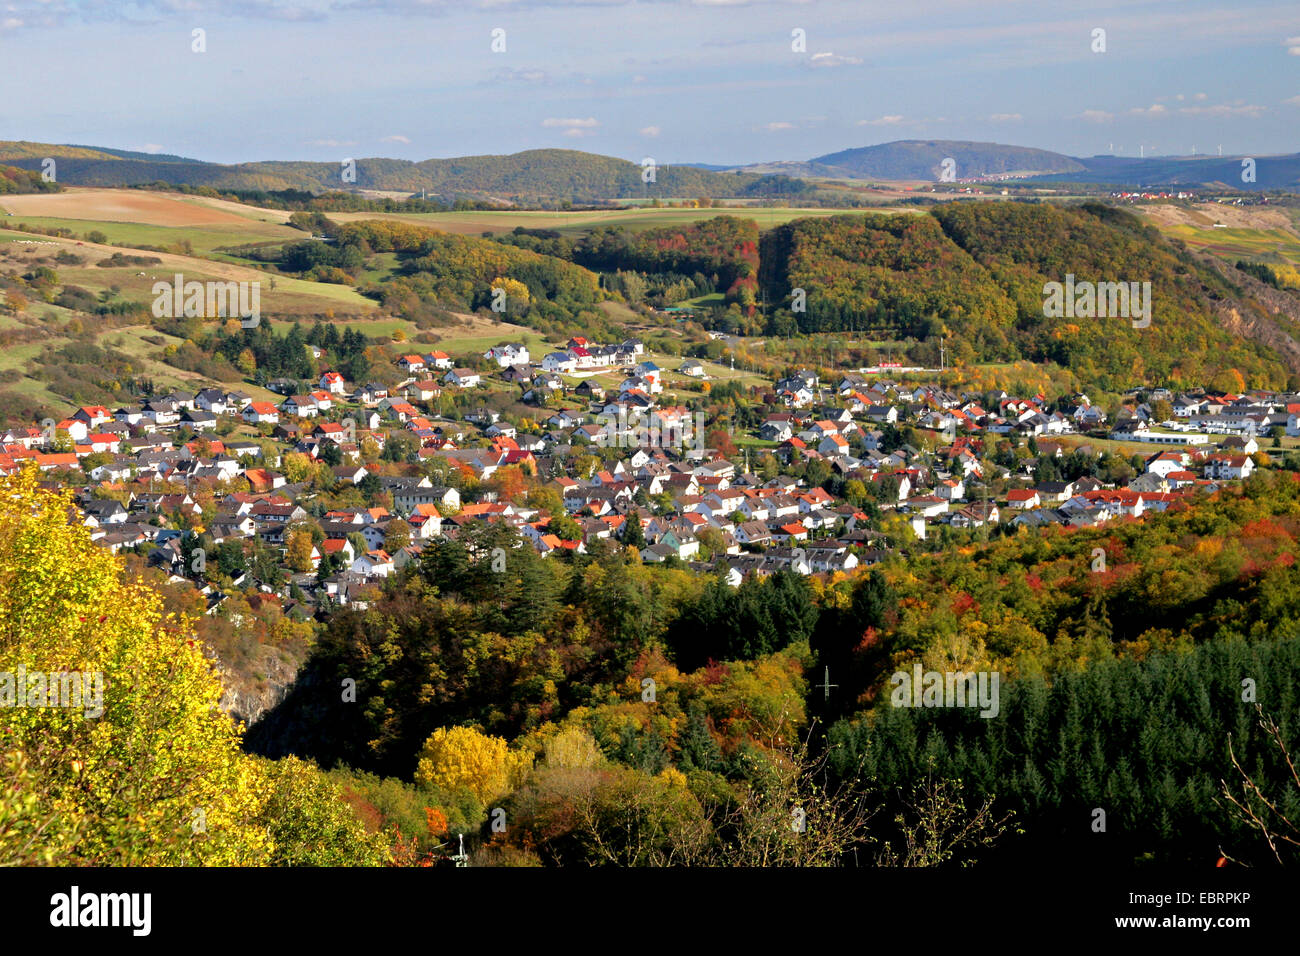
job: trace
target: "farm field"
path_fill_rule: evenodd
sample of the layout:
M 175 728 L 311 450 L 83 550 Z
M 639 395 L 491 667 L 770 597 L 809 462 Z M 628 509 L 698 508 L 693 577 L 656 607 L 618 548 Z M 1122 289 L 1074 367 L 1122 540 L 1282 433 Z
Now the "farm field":
M 85 258 L 84 265 L 70 266 L 52 262 L 62 281 L 98 292 L 117 284 L 122 299 L 153 302 L 152 286 L 155 281 L 171 281 L 177 272 L 188 280 L 261 281 L 261 308 L 264 313 L 317 314 L 332 310 L 363 314 L 375 311 L 378 305 L 349 286 L 304 280 L 286 276 L 273 276 L 264 271 L 234 262 L 225 262 L 173 253 L 143 251 L 132 248 L 2 230 L 0 234 L 0 262 L 29 263 L 52 256 L 63 248 Z M 130 256 L 147 256 L 162 260 L 160 264 L 100 268 L 94 264 L 115 253 Z
M 290 214 L 277 210 L 266 210 L 237 203 L 173 193 L 161 193 L 123 189 L 72 189 L 59 193 L 3 196 L 0 206 L 11 226 L 23 223 L 44 228 L 65 228 L 80 236 L 97 229 L 115 243 L 172 248 L 187 240 L 195 252 L 208 255 L 223 247 L 265 241 L 302 239 L 302 232 L 284 224 Z
M 1216 203 L 1202 203 L 1191 207 L 1169 204 L 1134 207 L 1134 211 L 1150 221 L 1168 236 L 1184 241 L 1188 246 L 1228 260 L 1246 259 L 1274 264 L 1300 265 L 1300 232 L 1295 211 L 1280 208 L 1238 207 Z

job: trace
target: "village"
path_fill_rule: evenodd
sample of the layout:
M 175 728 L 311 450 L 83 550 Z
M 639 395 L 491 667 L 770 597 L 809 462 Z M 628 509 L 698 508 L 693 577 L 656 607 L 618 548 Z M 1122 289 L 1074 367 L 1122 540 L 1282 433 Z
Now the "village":
M 1250 477 L 1264 438 L 1300 435 L 1300 394 L 1227 395 L 1134 388 L 1117 422 L 1081 394 L 1050 402 L 1043 395 L 957 394 L 940 387 L 851 370 L 823 378 L 800 369 L 755 392 L 760 424 L 748 435 L 711 431 L 702 411 L 665 399 L 664 371 L 636 340 L 601 345 L 577 336 L 535 360 L 523 344 L 502 342 L 459 366 L 446 351 L 406 352 L 394 358 L 401 384 L 354 383 L 332 370 L 309 382 L 271 381 L 277 404 L 218 387 L 156 395 L 138 405 L 78 407 L 67 417 L 0 431 L 0 475 L 33 466 L 50 487 L 71 488 L 94 542 L 116 553 L 137 553 L 176 582 L 194 582 L 215 615 L 232 590 L 256 590 L 307 617 L 366 600 L 434 540 L 457 538 L 471 523 L 503 524 L 543 556 L 633 545 L 644 562 L 683 565 L 702 574 L 723 573 L 730 584 L 784 570 L 808 576 L 851 571 L 963 531 L 987 534 L 1047 525 L 1086 527 L 1162 511 L 1199 492 Z M 481 391 L 487 383 L 516 389 L 536 415 L 512 420 L 486 405 L 452 417 L 437 411 L 442 394 Z M 1130 459 L 1098 447 L 1118 441 L 1167 446 Z M 680 377 L 708 379 L 703 363 L 687 357 L 675 371 Z M 705 442 L 725 437 L 728 455 Z M 551 410 L 559 396 L 581 404 Z

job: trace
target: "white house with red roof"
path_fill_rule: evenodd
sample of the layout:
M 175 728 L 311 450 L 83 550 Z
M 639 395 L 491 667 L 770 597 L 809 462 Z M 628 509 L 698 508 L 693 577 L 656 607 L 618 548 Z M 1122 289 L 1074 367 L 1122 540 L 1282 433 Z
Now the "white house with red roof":
M 1029 510 L 1041 507 L 1042 501 L 1036 489 L 1010 489 L 1007 494 L 1007 503 L 1009 508 L 1023 510 Z
M 340 373 L 332 371 L 327 371 L 322 374 L 319 383 L 319 387 L 323 390 L 335 395 L 343 395 L 345 391 L 345 382 L 344 377 Z
M 268 423 L 275 424 L 279 422 L 279 412 L 275 406 L 266 402 L 252 402 L 242 411 L 242 417 L 246 422 L 254 424 Z

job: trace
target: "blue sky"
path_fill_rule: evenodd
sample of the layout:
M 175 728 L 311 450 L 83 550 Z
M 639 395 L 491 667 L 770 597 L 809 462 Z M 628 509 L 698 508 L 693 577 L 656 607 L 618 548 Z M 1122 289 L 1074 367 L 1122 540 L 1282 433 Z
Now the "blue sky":
M 738 0 L 229 0 L 0 0 L 0 139 L 105 145 L 229 162 L 270 159 L 427 158 L 567 147 L 640 161 L 734 163 L 807 158 L 846 148 L 902 139 L 969 139 L 1042 147 L 1078 156 L 1114 151 L 1123 155 L 1209 153 L 1260 155 L 1300 151 L 1300 6 L 1293 0 L 1109 2 L 1105 0 L 820 0 L 773 2 Z M 206 53 L 192 52 L 194 29 L 205 30 Z M 1093 52 L 1093 30 L 1105 29 L 1106 52 Z M 505 30 L 505 52 L 491 51 L 494 29 Z M 804 31 L 806 50 L 792 50 L 794 30 Z

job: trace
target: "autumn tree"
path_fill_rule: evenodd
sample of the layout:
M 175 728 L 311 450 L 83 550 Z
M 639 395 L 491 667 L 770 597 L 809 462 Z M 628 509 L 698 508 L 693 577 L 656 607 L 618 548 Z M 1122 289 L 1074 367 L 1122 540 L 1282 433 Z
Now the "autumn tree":
M 531 757 L 523 753 L 510 751 L 504 739 L 486 735 L 468 726 L 436 729 L 424 744 L 415 775 L 416 783 L 451 789 L 466 787 L 484 804 L 505 794 L 531 766 Z
M 312 557 L 313 543 L 311 533 L 306 528 L 298 527 L 287 531 L 285 535 L 286 557 L 287 562 L 292 569 L 301 573 L 309 572 L 312 568 Z
M 0 673 L 42 675 L 42 681 L 26 680 L 26 706 L 17 705 L 16 687 L 0 681 L 0 697 L 10 697 L 0 716 L 0 864 L 41 862 L 68 865 L 262 865 L 303 859 L 314 842 L 333 846 L 316 857 L 318 863 L 378 862 L 386 856 L 380 846 L 331 809 L 332 793 L 314 786 L 314 769 L 285 768 L 291 783 L 241 751 L 241 729 L 217 709 L 223 686 L 185 619 L 164 613 L 162 597 L 138 578 L 125 577 L 120 559 L 91 543 L 89 531 L 79 521 L 69 522 L 70 497 L 41 489 L 34 469 L 0 480 Z M 298 826 L 282 827 L 267 816 L 268 804 L 275 812 L 290 804 L 302 808 Z M 33 692 L 44 702 L 57 678 L 61 706 L 33 706 Z M 324 832 L 338 833 L 342 823 L 347 839 L 330 841 Z
M 412 534 L 411 525 L 403 519 L 395 518 L 390 521 L 385 529 L 384 548 L 390 555 L 411 544 Z

